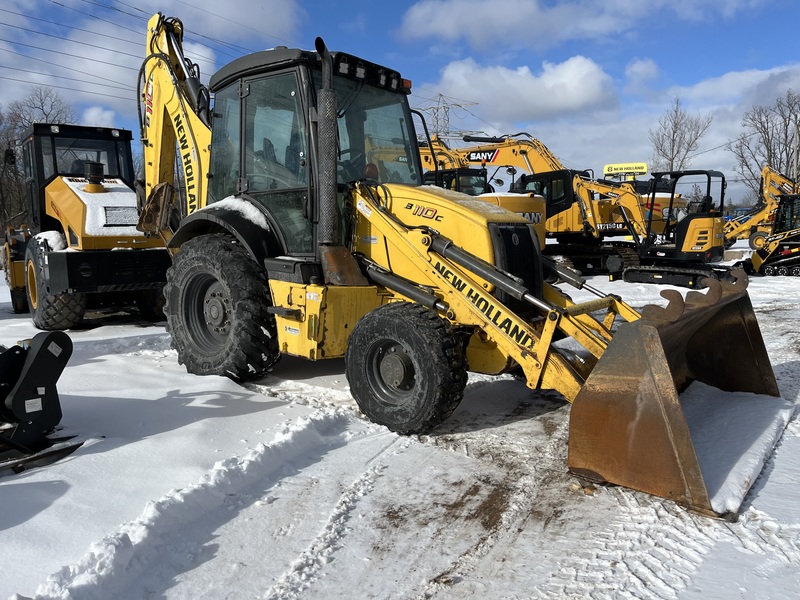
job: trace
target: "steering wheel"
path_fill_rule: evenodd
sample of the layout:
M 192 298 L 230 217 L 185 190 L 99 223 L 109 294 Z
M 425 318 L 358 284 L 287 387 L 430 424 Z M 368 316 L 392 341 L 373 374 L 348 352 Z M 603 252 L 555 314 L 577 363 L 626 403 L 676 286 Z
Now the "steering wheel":
M 348 181 L 357 180 L 363 178 L 362 169 L 365 162 L 365 154 L 360 151 L 355 151 L 349 148 L 341 151 L 341 155 L 349 154 L 350 158 L 346 160 L 340 160 L 338 164 L 343 176 L 339 178 Z

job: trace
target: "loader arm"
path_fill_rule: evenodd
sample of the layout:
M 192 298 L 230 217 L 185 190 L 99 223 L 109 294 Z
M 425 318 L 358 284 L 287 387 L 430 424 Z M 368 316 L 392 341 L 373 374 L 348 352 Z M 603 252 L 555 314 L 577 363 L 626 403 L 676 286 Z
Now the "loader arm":
M 761 174 L 760 198 L 758 203 L 754 206 L 752 210 L 729 221 L 725 224 L 724 231 L 725 239 L 731 241 L 755 231 L 760 226 L 770 226 L 779 203 L 778 196 L 798 193 L 798 185 L 788 177 L 772 169 L 769 165 L 765 165 Z M 765 231 L 770 231 L 768 227 Z
M 611 326 L 617 316 L 629 321 L 639 319 L 638 313 L 615 296 L 606 296 L 585 304 L 575 304 L 549 284 L 545 284 L 544 300 L 537 298 L 511 277 L 487 262 L 463 250 L 431 228 L 409 228 L 393 217 L 384 206 L 387 198 L 381 196 L 381 189 L 358 183 L 355 205 L 359 218 L 367 221 L 373 234 L 379 232 L 390 249 L 389 262 L 394 252 L 413 257 L 410 262 L 416 266 L 417 272 L 411 279 L 421 288 L 434 290 L 440 302 L 439 308 L 449 320 L 461 327 L 468 327 L 481 332 L 494 342 L 503 354 L 515 361 L 525 374 L 526 385 L 533 389 L 556 389 L 571 403 L 579 392 L 591 367 L 602 355 L 612 337 Z M 575 364 L 557 351 L 553 343 L 558 330 L 577 341 L 588 352 L 588 368 L 581 363 Z M 530 321 L 516 314 L 489 292 L 496 287 L 536 308 L 540 316 Z M 606 316 L 600 321 L 589 314 L 603 310 Z
M 210 144 L 211 134 L 208 91 L 199 81 L 199 68 L 185 57 L 182 46 L 183 26 L 178 19 L 165 17 L 159 12 L 148 23 L 147 54 L 140 70 L 138 94 L 141 135 L 144 153 L 144 196 L 139 225 L 141 230 L 151 234 L 159 234 L 168 242 L 172 235 L 166 224 L 171 202 L 171 191 L 175 185 L 176 161 L 180 161 L 186 206 L 180 212 L 180 216 L 188 215 L 205 206 L 210 162 Z

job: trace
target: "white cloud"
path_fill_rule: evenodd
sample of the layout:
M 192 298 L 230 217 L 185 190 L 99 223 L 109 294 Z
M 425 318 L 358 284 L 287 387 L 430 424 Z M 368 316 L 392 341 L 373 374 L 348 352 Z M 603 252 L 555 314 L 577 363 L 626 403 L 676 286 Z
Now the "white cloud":
M 742 133 L 741 124 L 743 115 L 755 105 L 771 105 L 788 90 L 800 91 L 800 65 L 789 65 L 766 70 L 733 71 L 687 86 L 664 89 L 634 101 L 622 94 L 618 105 L 609 77 L 589 60 L 581 56 L 557 65 L 546 65 L 537 76 L 526 68 L 480 67 L 473 61 L 452 62 L 435 85 L 421 86 L 412 97 L 440 93 L 448 97 L 467 99 L 478 104 L 469 107 L 469 113 L 455 112 L 450 117 L 450 130 L 482 131 L 491 135 L 510 134 L 526 130 L 547 146 L 567 168 L 592 169 L 599 174 L 606 163 L 649 161 L 653 152 L 647 131 L 657 128 L 658 120 L 677 94 L 689 114 L 712 115 L 712 124 L 700 144 L 701 153 L 692 162 L 693 168 L 721 170 L 728 179 L 727 199 L 738 202 L 747 198 L 748 190 L 735 174 L 735 159 L 725 146 Z M 651 64 L 629 64 L 628 75 L 645 78 L 656 73 Z
M 84 110 L 80 118 L 79 123 L 83 125 L 99 127 L 118 127 L 116 112 L 101 106 L 93 106 Z
M 490 5 L 480 0 L 421 0 L 411 6 L 405 14 L 400 27 L 400 36 L 409 40 L 428 39 L 439 39 L 451 42 L 465 40 L 475 47 L 501 46 L 508 48 L 530 47 L 543 49 L 570 40 L 605 38 L 631 31 L 657 17 L 660 12 L 672 12 L 680 19 L 694 21 L 719 17 L 729 18 L 742 11 L 762 5 L 769 0 L 655 0 L 633 3 L 628 0 L 608 0 L 604 2 L 593 0 L 575 0 L 564 2 L 549 3 L 542 0 L 493 0 Z
M 526 65 L 513 69 L 502 66 L 483 67 L 471 59 L 453 62 L 447 65 L 442 72 L 440 81 L 433 86 L 445 95 L 465 99 L 479 104 L 481 113 L 486 121 L 535 121 L 588 112 L 615 106 L 617 101 L 611 78 L 593 61 L 581 56 L 575 56 L 562 63 L 543 63 L 541 73 L 535 74 Z
M 661 72 L 656 63 L 651 58 L 637 58 L 629 62 L 625 69 L 625 76 L 628 80 L 628 83 L 632 85 L 639 85 L 653 80 L 657 78 Z

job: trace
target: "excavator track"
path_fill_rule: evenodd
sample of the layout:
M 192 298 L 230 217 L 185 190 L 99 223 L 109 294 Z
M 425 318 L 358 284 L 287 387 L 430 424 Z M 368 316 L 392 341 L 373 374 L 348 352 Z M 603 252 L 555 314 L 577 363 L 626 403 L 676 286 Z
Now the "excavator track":
M 587 275 L 618 273 L 629 267 L 639 266 L 639 257 L 634 245 L 622 242 L 600 245 L 582 244 L 555 244 L 551 246 L 546 246 L 544 253 L 563 265 Z
M 793 257 L 769 262 L 761 267 L 761 274 L 765 276 L 791 276 L 800 277 L 800 257 L 794 256 Z
M 731 269 L 727 267 L 710 265 L 687 268 L 651 265 L 640 265 L 638 266 L 625 268 L 622 275 L 624 281 L 630 283 L 646 283 L 665 284 L 694 289 L 701 289 L 707 287 L 703 280 L 707 278 L 722 280 L 729 280 Z

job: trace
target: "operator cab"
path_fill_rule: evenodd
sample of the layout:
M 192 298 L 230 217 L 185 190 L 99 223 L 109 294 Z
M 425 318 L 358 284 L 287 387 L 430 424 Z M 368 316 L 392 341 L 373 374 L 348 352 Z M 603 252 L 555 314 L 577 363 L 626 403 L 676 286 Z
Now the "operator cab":
M 74 125 L 37 123 L 33 125 L 25 137 L 22 146 L 23 169 L 30 198 L 39 198 L 39 202 L 32 202 L 31 223 L 49 230 L 41 221 L 50 218 L 45 215 L 45 189 L 55 177 L 85 178 L 87 164 L 102 164 L 104 178 L 120 178 L 131 188 L 133 184 L 134 174 L 131 151 L 132 133 L 128 130 Z
M 283 247 L 274 249 L 276 253 L 301 257 L 314 255 L 317 244 L 317 225 L 319 218 L 320 167 L 315 153 L 309 150 L 318 146 L 320 133 L 317 128 L 318 94 L 322 86 L 321 62 L 317 53 L 287 48 L 278 48 L 242 57 L 224 67 L 211 78 L 209 87 L 215 98 L 213 114 L 208 205 L 245 193 L 261 211 Z M 362 179 L 413 185 L 421 185 L 421 165 L 407 95 L 411 90 L 397 72 L 343 53 L 332 53 L 333 85 L 337 98 L 337 179 L 340 216 L 347 183 Z M 340 241 L 344 241 L 349 232 L 343 222 L 339 228 Z

